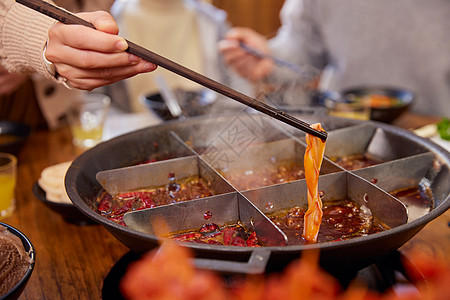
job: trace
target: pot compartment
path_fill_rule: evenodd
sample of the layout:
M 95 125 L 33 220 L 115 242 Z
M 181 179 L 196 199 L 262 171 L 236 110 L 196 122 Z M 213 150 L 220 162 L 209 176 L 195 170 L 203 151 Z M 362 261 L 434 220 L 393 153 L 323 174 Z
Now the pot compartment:
M 185 202 L 180 202 L 176 204 L 168 206 L 164 206 L 132 212 L 126 213 L 124 219 L 127 226 L 132 229 L 150 235 L 158 236 L 189 231 L 199 233 L 199 229 L 206 225 L 216 224 L 220 226 L 226 225 L 239 224 L 245 228 L 254 230 L 262 243 L 267 246 L 281 246 L 286 245 L 286 239 L 283 233 L 275 226 L 255 207 L 239 193 L 231 193 Z M 205 233 L 206 236 L 211 233 Z
M 325 175 L 319 177 L 319 189 L 323 195 L 322 200 L 325 203 L 335 203 L 338 201 L 347 199 L 357 203 L 363 210 L 366 206 L 375 218 L 392 228 L 405 224 L 407 220 L 407 212 L 405 206 L 392 196 L 365 180 L 347 172 L 336 173 Z M 289 209 L 298 206 L 306 210 L 308 205 L 307 200 L 307 188 L 305 180 L 301 180 L 284 184 L 256 189 L 243 192 L 244 196 L 266 215 L 274 214 L 276 211 Z
M 98 194 L 102 189 L 96 178 L 97 172 L 131 166 L 149 162 L 160 161 L 180 157 L 192 156 L 193 152 L 185 144 L 180 142 L 172 132 L 162 127 L 154 127 L 151 131 L 144 129 L 120 136 L 106 142 L 101 143 L 95 147 L 85 152 L 91 153 L 78 160 L 78 164 L 83 165 L 84 171 L 76 178 L 75 187 L 73 182 L 66 181 L 66 190 L 73 190 L 80 191 L 80 195 L 85 203 L 90 207 L 94 207 L 93 202 Z
M 173 174 L 175 178 L 174 184 L 181 180 L 195 176 L 205 181 L 211 189 L 214 194 L 220 194 L 234 192 L 233 186 L 231 186 L 203 161 L 196 156 L 190 156 L 147 164 L 142 164 L 128 167 L 120 168 L 98 172 L 96 176 L 97 180 L 110 195 L 115 195 L 125 192 L 152 187 L 158 187 L 167 185 L 171 183 L 170 178 Z
M 417 155 L 404 158 L 368 168 L 354 171 L 355 174 L 372 182 L 382 189 L 396 196 L 399 200 L 403 202 L 408 209 L 409 214 L 408 223 L 425 215 L 437 207 L 450 192 L 450 186 L 446 183 L 450 182 L 450 174 L 447 166 L 441 164 L 437 161 L 432 153 L 424 153 Z
M 271 185 L 284 183 L 290 181 L 304 179 L 304 160 L 305 146 L 294 139 L 283 139 L 262 144 L 250 146 L 243 150 L 239 155 L 232 151 L 224 151 L 222 156 L 228 159 L 218 160 L 206 154 L 200 156 L 209 163 L 228 181 L 239 190 L 247 190 Z M 320 172 L 323 174 L 327 174 L 341 171 L 342 170 L 326 159 L 324 159 Z
M 103 143 L 98 145 L 98 149 L 92 149 L 100 152 L 107 152 L 108 159 L 102 160 L 101 170 L 130 166 L 144 163 L 160 161 L 193 155 L 192 150 L 186 145 L 180 141 L 172 131 L 164 130 L 155 126 L 155 130 L 149 131 L 144 129 L 136 131 L 128 135 L 120 136 L 110 141 L 115 151 L 110 149 L 110 147 L 103 147 Z M 117 151 L 117 149 L 126 149 L 126 156 L 123 151 Z
M 92 206 L 96 213 L 118 224 L 124 225 L 123 217 L 126 212 L 167 205 L 171 205 L 178 202 L 194 200 L 215 195 L 230 193 L 236 190 L 196 155 L 147 164 L 143 164 L 98 172 L 96 176 L 98 182 L 105 190 L 97 194 L 95 202 Z
M 212 159 L 217 160 L 226 159 L 223 155 L 224 152 L 230 151 L 239 156 L 247 147 L 251 145 L 260 144 L 287 138 L 286 134 L 282 132 L 272 125 L 272 121 L 268 118 L 260 115 L 245 114 L 243 113 L 231 118 L 219 117 L 216 119 L 208 119 L 201 123 L 190 123 L 174 128 L 174 132 L 190 147 L 197 153 L 208 156 Z
M 335 163 L 351 171 L 351 167 L 344 167 L 346 157 L 358 156 L 363 155 L 376 161 L 376 164 L 381 164 L 386 162 L 427 152 L 426 148 L 399 134 L 394 134 L 381 128 L 375 127 L 371 122 L 329 132 L 325 152 L 325 156 Z M 345 161 L 340 161 L 343 157 Z

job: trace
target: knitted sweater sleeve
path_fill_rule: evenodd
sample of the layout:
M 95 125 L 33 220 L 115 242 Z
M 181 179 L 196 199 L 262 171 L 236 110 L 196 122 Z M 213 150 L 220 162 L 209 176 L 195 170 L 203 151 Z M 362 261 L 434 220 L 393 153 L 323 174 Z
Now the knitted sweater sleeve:
M 48 78 L 52 78 L 52 75 L 48 72 L 44 62 L 42 53 L 47 39 L 47 33 L 54 20 L 51 18 L 34 11 L 12 0 L 0 0 L 0 27 L 1 31 L 0 38 L 0 62 L 9 72 L 17 72 L 28 73 L 37 72 Z

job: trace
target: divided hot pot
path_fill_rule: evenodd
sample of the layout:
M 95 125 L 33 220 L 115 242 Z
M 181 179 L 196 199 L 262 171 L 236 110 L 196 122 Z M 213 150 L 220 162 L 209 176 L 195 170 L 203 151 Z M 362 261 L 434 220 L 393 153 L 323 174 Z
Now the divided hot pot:
M 306 185 L 302 172 L 305 147 L 304 133 L 263 115 L 243 114 L 213 118 L 203 117 L 165 123 L 126 134 L 100 144 L 77 157 L 67 172 L 65 183 L 68 194 L 75 206 L 90 218 L 103 226 L 120 241 L 134 251 L 142 253 L 158 246 L 161 229 L 154 220 L 164 220 L 165 228 L 175 232 L 200 227 L 207 222 L 220 223 L 238 222 L 254 230 L 264 243 L 264 247 L 243 247 L 185 242 L 181 244 L 194 250 L 198 266 L 236 273 L 260 273 L 270 269 L 280 269 L 307 250 L 319 250 L 321 265 L 330 272 L 352 272 L 368 266 L 399 248 L 427 224 L 450 208 L 450 154 L 439 146 L 408 131 L 387 124 L 355 121 L 330 117 L 298 116 L 309 123 L 320 122 L 328 134 L 325 155 L 318 184 L 325 202 L 346 198 L 369 210 L 373 215 L 389 226 L 388 230 L 347 239 L 313 244 L 293 244 L 268 216 L 274 211 L 295 206 L 307 206 Z M 193 200 L 168 204 L 127 213 L 123 218 L 125 226 L 103 216 L 97 211 L 97 198 L 105 188 L 112 193 L 148 186 L 167 185 L 170 172 L 180 179 L 195 175 L 210 184 L 213 194 Z M 336 158 L 362 155 L 376 158 L 378 163 L 353 170 L 342 167 Z M 428 201 L 421 203 L 412 201 L 401 202 L 393 192 L 413 186 L 427 192 Z M 278 168 L 275 175 L 269 168 Z M 205 219 L 206 211 L 210 216 Z

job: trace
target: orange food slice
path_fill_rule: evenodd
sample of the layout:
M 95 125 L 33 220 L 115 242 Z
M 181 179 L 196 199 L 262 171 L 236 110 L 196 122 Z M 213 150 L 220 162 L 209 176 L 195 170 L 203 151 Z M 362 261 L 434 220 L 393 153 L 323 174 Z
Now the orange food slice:
M 325 149 L 325 142 L 319 138 L 306 133 L 306 139 L 307 147 L 305 151 L 304 160 L 305 177 L 307 185 L 308 195 L 308 209 L 304 217 L 304 223 L 303 238 L 309 242 L 317 242 L 317 238 L 322 220 L 322 202 L 319 195 L 318 183 L 319 175 Z M 324 131 L 320 123 L 310 125 L 313 128 L 320 131 Z

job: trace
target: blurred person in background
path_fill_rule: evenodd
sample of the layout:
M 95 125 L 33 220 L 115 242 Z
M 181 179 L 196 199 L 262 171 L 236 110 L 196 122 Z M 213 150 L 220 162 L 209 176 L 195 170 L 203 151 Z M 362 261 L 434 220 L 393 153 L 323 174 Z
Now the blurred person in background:
M 244 51 L 238 43 L 242 42 L 264 53 L 273 55 L 301 66 L 312 66 L 322 71 L 318 85 L 319 90 L 341 91 L 345 89 L 365 86 L 406 88 L 415 92 L 417 97 L 411 110 L 427 115 L 450 116 L 450 1 L 446 0 L 395 0 L 362 1 L 356 0 L 286 0 L 281 12 L 282 25 L 275 37 L 269 40 L 249 28 L 234 28 L 227 33 L 226 39 L 220 42 L 219 46 L 228 64 L 242 76 L 254 82 L 276 83 L 291 80 L 286 68 L 275 66 L 272 60 L 257 57 Z M 309 99 L 296 99 L 296 94 L 285 95 L 285 100 L 300 106 L 309 105 Z
M 203 0 L 116 0 L 111 9 L 111 13 L 119 25 L 120 35 L 137 44 L 188 68 L 247 94 L 252 92 L 251 85 L 226 66 L 217 48 L 218 42 L 230 28 L 226 20 L 226 13 Z M 106 88 L 108 95 L 126 111 L 141 112 L 148 110 L 138 99 L 144 95 L 158 94 L 160 89 L 155 79 L 158 77 L 162 78 L 172 91 L 200 92 L 206 89 L 196 83 L 163 68 L 159 68 L 154 72 L 140 75 L 115 84 Z M 242 106 L 232 100 L 220 101 L 224 109 L 230 109 L 230 106 Z M 214 92 L 213 98 L 219 97 Z
M 60 119 L 64 116 L 67 102 L 80 91 L 73 89 L 68 89 L 60 82 L 78 89 L 91 90 L 142 72 L 149 72 L 157 67 L 123 51 L 128 47 L 124 39 L 117 36 L 117 25 L 107 12 L 84 13 L 79 15 L 93 23 L 99 30 L 58 23 L 53 19 L 32 10 L 12 0 L 1 0 L 0 5 L 0 26 L 1 30 L 0 49 L 0 119 L 25 123 L 33 128 L 58 128 Z M 55 3 L 72 12 L 101 9 L 108 10 L 112 0 L 60 0 Z M 48 61 L 46 64 L 43 53 L 46 46 L 45 55 Z

